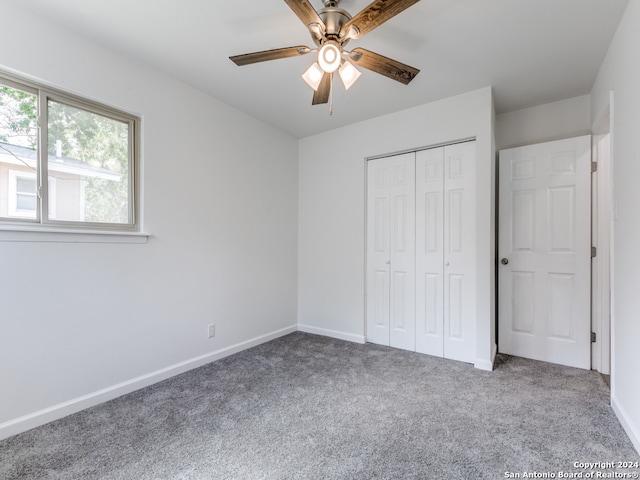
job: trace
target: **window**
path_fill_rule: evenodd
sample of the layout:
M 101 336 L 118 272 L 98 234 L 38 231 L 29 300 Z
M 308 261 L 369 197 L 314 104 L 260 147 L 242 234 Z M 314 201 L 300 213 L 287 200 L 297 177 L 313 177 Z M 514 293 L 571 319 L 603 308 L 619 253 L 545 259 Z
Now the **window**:
M 34 173 L 9 170 L 8 197 L 8 214 L 10 217 L 27 218 L 35 218 L 37 209 L 37 185 L 36 176 Z
M 0 225 L 25 225 L 94 230 L 137 231 L 137 162 L 139 119 L 124 112 L 7 75 L 0 75 Z

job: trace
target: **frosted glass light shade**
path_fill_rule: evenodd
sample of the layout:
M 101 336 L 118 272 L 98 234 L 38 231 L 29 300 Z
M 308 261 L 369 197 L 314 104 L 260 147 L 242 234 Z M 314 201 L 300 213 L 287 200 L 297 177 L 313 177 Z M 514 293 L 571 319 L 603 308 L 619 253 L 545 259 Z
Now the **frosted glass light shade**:
M 345 61 L 339 69 L 339 75 L 344 85 L 347 90 L 357 81 L 361 74 L 361 72 L 354 67 L 349 61 Z
M 302 76 L 305 82 L 315 91 L 317 91 L 323 77 L 324 73 L 317 62 L 314 62 L 307 70 Z
M 331 73 L 336 71 L 340 65 L 341 61 L 341 51 L 339 45 L 334 41 L 328 41 L 323 44 L 318 53 L 318 63 L 324 72 Z

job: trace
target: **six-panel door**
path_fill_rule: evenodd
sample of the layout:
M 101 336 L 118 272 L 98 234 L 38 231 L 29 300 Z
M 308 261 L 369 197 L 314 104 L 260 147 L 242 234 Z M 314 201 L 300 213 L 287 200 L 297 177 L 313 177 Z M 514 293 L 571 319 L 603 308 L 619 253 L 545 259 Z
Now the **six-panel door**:
M 503 353 L 588 369 L 590 364 L 590 138 L 586 136 L 505 150 L 500 152 L 499 266 L 499 350 Z

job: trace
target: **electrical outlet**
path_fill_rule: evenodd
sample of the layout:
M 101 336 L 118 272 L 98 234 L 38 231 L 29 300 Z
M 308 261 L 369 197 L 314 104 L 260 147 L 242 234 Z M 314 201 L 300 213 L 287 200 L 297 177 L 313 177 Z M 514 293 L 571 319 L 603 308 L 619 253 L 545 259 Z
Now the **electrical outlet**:
M 208 327 L 208 337 L 211 338 L 215 336 L 215 324 L 209 324 Z

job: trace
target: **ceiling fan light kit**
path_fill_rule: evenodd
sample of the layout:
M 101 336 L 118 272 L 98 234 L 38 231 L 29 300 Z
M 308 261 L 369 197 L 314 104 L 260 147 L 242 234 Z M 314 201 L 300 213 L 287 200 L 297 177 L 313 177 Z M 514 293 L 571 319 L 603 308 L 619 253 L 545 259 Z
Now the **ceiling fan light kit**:
M 361 72 L 357 69 L 348 61 L 344 61 L 339 69 L 339 75 L 344 85 L 347 91 L 358 79 L 361 75 Z
M 317 52 L 317 60 L 301 75 L 305 82 L 314 90 L 312 105 L 328 103 L 331 97 L 332 80 L 333 74 L 337 71 L 347 91 L 357 81 L 361 73 L 352 63 L 407 85 L 419 73 L 418 69 L 362 48 L 357 48 L 350 52 L 343 48 L 352 39 L 358 39 L 375 28 L 419 1 L 420 0 L 375 0 L 363 10 L 353 17 L 343 9 L 338 8 L 339 0 L 324 0 L 325 7 L 317 13 L 308 0 L 284 0 L 305 25 L 318 49 L 312 49 L 306 46 L 290 47 L 233 56 L 229 58 L 239 66 L 282 58 L 304 55 L 311 52 Z
M 333 73 L 339 68 L 341 61 L 341 55 L 342 53 L 340 45 L 335 40 L 327 40 L 322 46 L 318 52 L 318 63 L 324 72 L 329 73 Z
M 316 92 L 322 80 L 324 73 L 320 66 L 318 62 L 314 62 L 309 68 L 302 76 L 305 82 Z

